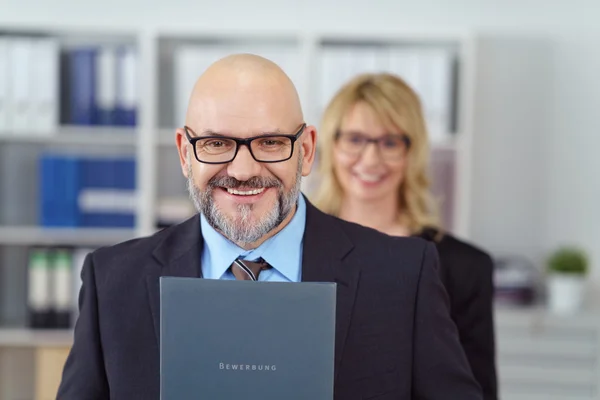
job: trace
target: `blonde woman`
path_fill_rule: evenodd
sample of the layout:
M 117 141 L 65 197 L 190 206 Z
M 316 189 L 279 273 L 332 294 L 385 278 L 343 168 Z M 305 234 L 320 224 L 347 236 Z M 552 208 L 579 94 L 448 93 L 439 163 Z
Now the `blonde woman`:
M 450 300 L 452 318 L 458 328 L 461 342 L 475 376 L 488 400 L 497 398 L 497 387 L 495 361 L 495 343 L 492 306 L 493 287 L 492 282 L 493 264 L 490 256 L 483 251 L 443 231 L 438 220 L 436 209 L 430 190 L 428 174 L 429 150 L 426 126 L 418 96 L 403 80 L 394 75 L 382 73 L 357 76 L 341 88 L 325 110 L 320 131 L 320 185 L 313 198 L 315 205 L 327 213 L 396 236 L 417 236 L 435 242 L 440 258 L 440 274 Z

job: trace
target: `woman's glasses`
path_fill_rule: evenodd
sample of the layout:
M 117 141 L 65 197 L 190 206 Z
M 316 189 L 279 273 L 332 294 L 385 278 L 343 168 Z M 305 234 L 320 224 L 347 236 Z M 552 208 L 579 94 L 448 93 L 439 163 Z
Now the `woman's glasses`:
M 411 144 L 410 140 L 407 135 L 394 134 L 390 134 L 375 138 L 356 132 L 342 132 L 338 131 L 335 136 L 338 147 L 341 151 L 349 155 L 357 157 L 363 153 L 368 144 L 373 143 L 376 145 L 382 158 L 388 161 L 396 161 L 404 158 Z

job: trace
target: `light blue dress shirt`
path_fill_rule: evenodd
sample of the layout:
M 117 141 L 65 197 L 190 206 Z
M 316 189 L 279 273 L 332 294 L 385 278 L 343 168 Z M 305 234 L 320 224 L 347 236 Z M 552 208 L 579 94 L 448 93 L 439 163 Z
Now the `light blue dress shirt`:
M 224 279 L 235 280 L 234 276 L 228 269 L 236 258 L 240 257 L 252 261 L 262 257 L 272 268 L 261 272 L 258 281 L 298 282 L 301 280 L 302 246 L 306 220 L 306 206 L 304 197 L 300 195 L 297 204 L 296 211 L 290 222 L 279 232 L 261 244 L 258 248 L 250 250 L 244 250 L 226 238 L 212 227 L 201 213 L 201 227 L 204 244 L 201 256 L 202 275 L 206 279 Z

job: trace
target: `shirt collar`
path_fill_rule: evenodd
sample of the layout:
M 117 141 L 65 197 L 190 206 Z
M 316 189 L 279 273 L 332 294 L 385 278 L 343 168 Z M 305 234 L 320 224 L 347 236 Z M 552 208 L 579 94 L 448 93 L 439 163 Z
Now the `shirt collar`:
M 304 197 L 300 195 L 298 199 L 295 213 L 289 223 L 278 233 L 261 244 L 258 248 L 250 250 L 243 249 L 232 242 L 217 231 L 209 224 L 205 217 L 201 213 L 201 230 L 204 243 L 204 251 L 207 251 L 209 256 L 205 258 L 209 265 L 202 265 L 204 277 L 208 279 L 220 279 L 237 257 L 242 257 L 251 261 L 261 257 L 274 268 L 291 281 L 299 281 L 301 273 L 301 252 L 306 220 L 306 206 Z

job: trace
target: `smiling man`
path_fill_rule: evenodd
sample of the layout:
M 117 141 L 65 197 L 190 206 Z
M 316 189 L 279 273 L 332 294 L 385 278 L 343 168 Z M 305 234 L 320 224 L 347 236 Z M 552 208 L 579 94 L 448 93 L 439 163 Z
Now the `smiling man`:
M 320 213 L 300 192 L 301 177 L 310 174 L 315 155 L 316 128 L 305 123 L 296 89 L 285 73 L 276 64 L 257 56 L 244 54 L 226 57 L 209 67 L 194 85 L 184 126 L 175 132 L 181 167 L 198 214 L 186 221 L 150 236 L 98 250 L 88 255 L 83 268 L 79 318 L 75 330 L 75 341 L 63 372 L 58 399 L 158 399 L 160 386 L 159 349 L 159 276 L 303 282 L 337 282 L 335 362 L 335 399 L 481 399 L 481 390 L 474 380 L 449 313 L 447 297 L 437 273 L 437 254 L 433 245 L 417 238 L 396 238 Z

